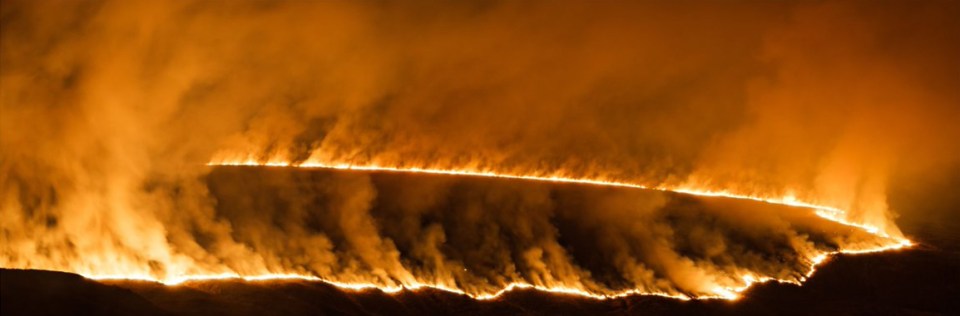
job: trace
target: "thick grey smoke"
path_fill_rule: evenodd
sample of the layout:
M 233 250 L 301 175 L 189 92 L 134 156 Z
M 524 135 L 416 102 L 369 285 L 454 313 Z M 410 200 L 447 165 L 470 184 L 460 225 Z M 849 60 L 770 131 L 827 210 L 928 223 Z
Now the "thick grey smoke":
M 402 284 L 414 278 L 478 291 L 520 279 L 537 284 L 578 284 L 597 291 L 634 286 L 649 290 L 706 293 L 712 277 L 758 271 L 785 278 L 799 267 L 755 263 L 748 244 L 730 234 L 775 239 L 790 254 L 859 240 L 810 241 L 808 234 L 764 210 L 718 214 L 732 229 L 716 230 L 661 218 L 671 202 L 627 197 L 581 198 L 592 203 L 573 208 L 546 189 L 499 185 L 450 203 L 451 187 L 442 180 L 419 189 L 380 190 L 364 176 L 285 180 L 240 178 L 231 182 L 210 181 L 206 164 L 213 156 L 234 154 L 396 165 L 481 168 L 517 173 L 559 173 L 651 184 L 686 185 L 761 195 L 790 195 L 851 210 L 851 219 L 896 232 L 885 195 L 891 179 L 921 179 L 958 164 L 960 54 L 959 7 L 953 3 L 758 3 L 470 2 L 244 2 L 4 1 L 0 13 L 0 222 L 3 266 L 68 269 L 101 274 L 263 273 L 294 270 L 348 280 Z M 585 246 L 601 254 L 594 264 L 576 258 Z M 280 187 L 296 185 L 261 197 L 250 187 Z M 586 241 L 564 241 L 564 231 L 579 231 Z M 562 229 L 555 217 L 579 223 Z M 460 236 L 451 231 L 467 227 L 475 230 Z

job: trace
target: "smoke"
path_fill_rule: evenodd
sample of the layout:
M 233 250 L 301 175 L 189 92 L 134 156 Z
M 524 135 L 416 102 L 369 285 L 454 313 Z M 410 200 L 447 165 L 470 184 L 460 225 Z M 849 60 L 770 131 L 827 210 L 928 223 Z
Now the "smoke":
M 744 285 L 741 276 L 754 275 L 794 282 L 802 280 L 814 255 L 853 245 L 867 246 L 883 244 L 885 239 L 816 217 L 809 210 L 739 201 L 713 201 L 660 192 L 476 178 L 460 178 L 382 173 L 359 173 L 227 167 L 215 170 L 207 179 L 213 196 L 222 197 L 216 211 L 235 227 L 239 241 L 258 254 L 280 260 L 267 265 L 267 270 L 317 274 L 337 281 L 368 282 L 390 286 L 421 284 L 436 284 L 474 294 L 491 294 L 515 282 L 553 288 L 568 288 L 609 295 L 631 290 L 674 295 L 718 295 L 720 290 Z
M 66 2 L 4 1 L 0 13 L 0 158 L 2 266 L 62 269 L 92 274 L 163 275 L 235 272 L 243 274 L 298 271 L 341 280 L 393 285 L 421 280 L 478 293 L 518 280 L 541 285 L 569 285 L 601 292 L 634 287 L 656 292 L 704 294 L 746 272 L 797 280 L 804 254 L 862 240 L 816 223 L 804 231 L 767 210 L 716 214 L 728 229 L 700 225 L 695 211 L 652 198 L 586 196 L 569 202 L 545 189 L 498 184 L 472 196 L 439 179 L 419 187 L 381 190 L 362 174 L 312 178 L 211 180 L 209 159 L 272 159 L 491 170 L 518 174 L 569 175 L 660 185 L 690 186 L 762 196 L 790 196 L 850 210 L 849 219 L 898 234 L 891 211 L 886 202 L 891 179 L 923 178 L 957 165 L 960 105 L 960 36 L 955 3 L 803 3 L 727 4 L 693 3 L 422 2 L 398 4 L 374 2 Z M 767 262 L 751 249 L 797 257 L 785 265 Z M 280 188 L 263 197 L 256 187 Z M 809 229 L 824 235 L 813 241 Z

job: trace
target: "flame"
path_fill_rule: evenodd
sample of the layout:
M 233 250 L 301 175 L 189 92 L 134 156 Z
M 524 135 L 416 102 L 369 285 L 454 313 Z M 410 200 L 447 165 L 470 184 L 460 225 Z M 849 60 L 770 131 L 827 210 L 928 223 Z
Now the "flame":
M 582 178 L 559 175 L 542 175 L 503 173 L 491 170 L 387 166 L 371 164 L 328 163 L 311 160 L 299 163 L 275 157 L 266 160 L 246 159 L 223 159 L 210 161 L 207 166 L 246 166 L 255 167 L 323 169 L 481 177 L 557 183 L 564 183 L 662 191 L 699 196 L 749 200 L 811 209 L 819 217 L 880 237 L 879 241 L 862 244 L 847 244 L 834 251 L 822 251 L 810 249 L 803 252 L 808 270 L 794 278 L 777 278 L 758 275 L 751 272 L 726 275 L 724 280 L 717 280 L 714 285 L 707 285 L 704 292 L 688 293 L 675 290 L 668 292 L 643 288 L 635 288 L 616 290 L 589 288 L 580 283 L 548 282 L 537 284 L 513 281 L 493 289 L 465 289 L 458 286 L 455 281 L 424 279 L 413 276 L 391 283 L 359 277 L 351 279 L 332 279 L 301 271 L 270 271 L 262 269 L 235 271 L 224 268 L 220 270 L 193 270 L 189 264 L 174 263 L 165 274 L 159 277 L 133 262 L 119 262 L 110 256 L 87 258 L 84 264 L 67 269 L 91 279 L 108 281 L 127 280 L 156 282 L 169 286 L 188 286 L 197 282 L 224 280 L 238 280 L 246 282 L 298 281 L 321 282 L 349 291 L 380 291 L 386 293 L 396 293 L 404 291 L 436 290 L 470 297 L 479 300 L 496 299 L 511 291 L 524 289 L 603 300 L 634 295 L 652 295 L 682 300 L 701 299 L 737 300 L 752 285 L 768 282 L 799 284 L 810 278 L 831 256 L 838 254 L 855 254 L 879 252 L 911 247 L 914 243 L 902 237 L 893 237 L 878 227 L 846 220 L 846 211 L 838 208 L 799 200 L 795 196 L 769 197 L 742 195 L 722 190 L 714 190 L 689 187 L 647 186 L 642 184 L 595 178 Z
M 510 179 L 559 183 L 568 183 L 665 191 L 700 196 L 750 200 L 781 205 L 809 208 L 822 218 L 864 231 L 883 238 L 887 241 L 881 244 L 859 245 L 847 245 L 835 251 L 808 253 L 809 270 L 796 280 L 775 278 L 745 273 L 728 286 L 717 286 L 712 289 L 713 295 L 690 295 L 682 293 L 669 293 L 631 289 L 615 292 L 597 293 L 580 286 L 560 285 L 546 286 L 523 283 L 510 283 L 495 292 L 469 293 L 454 286 L 417 280 L 398 285 L 390 285 L 361 282 L 346 282 L 321 278 L 313 275 L 295 273 L 243 275 L 236 273 L 174 275 L 161 279 L 146 274 L 85 274 L 88 278 L 100 280 L 139 280 L 157 282 L 171 286 L 214 280 L 241 280 L 249 282 L 280 281 L 291 281 L 300 280 L 326 283 L 344 290 L 357 291 L 378 290 L 387 293 L 432 289 L 471 297 L 480 300 L 496 299 L 504 294 L 517 289 L 530 289 L 564 295 L 571 295 L 601 300 L 634 295 L 654 295 L 682 300 L 699 299 L 714 299 L 735 300 L 740 298 L 742 292 L 756 284 L 768 282 L 799 284 L 812 276 L 820 266 L 835 254 L 857 254 L 881 252 L 911 247 L 913 243 L 906 238 L 892 237 L 877 227 L 844 219 L 846 212 L 838 208 L 801 201 L 792 196 L 776 197 L 763 197 L 740 195 L 720 190 L 708 190 L 685 187 L 650 187 L 639 184 L 597 179 L 498 173 L 493 171 L 462 169 L 440 169 L 409 167 L 393 167 L 377 165 L 359 165 L 343 163 L 324 163 L 313 161 L 298 163 L 276 158 L 262 161 L 252 159 L 240 160 L 217 160 L 210 162 L 208 166 L 245 166 L 291 168 L 309 168 L 445 175 Z
M 664 191 L 706 197 L 721 197 L 725 198 L 756 201 L 773 204 L 814 209 L 818 216 L 844 225 L 859 228 L 872 234 L 887 238 L 892 238 L 889 234 L 878 227 L 863 223 L 852 222 L 845 219 L 846 211 L 835 207 L 800 201 L 795 196 L 771 197 L 763 197 L 737 194 L 722 190 L 715 190 L 686 187 L 655 186 L 651 187 L 640 184 L 609 180 L 569 177 L 553 175 L 545 176 L 500 173 L 487 170 L 455 169 L 439 169 L 415 167 L 394 167 L 371 164 L 367 165 L 360 165 L 345 163 L 327 163 L 315 161 L 309 161 L 298 163 L 276 158 L 272 158 L 264 162 L 253 159 L 237 160 L 217 160 L 206 164 L 210 166 L 281 167 L 362 171 L 390 172 L 496 178 L 547 182 L 580 184 L 615 187 Z M 900 241 L 907 241 L 903 238 L 894 238 Z

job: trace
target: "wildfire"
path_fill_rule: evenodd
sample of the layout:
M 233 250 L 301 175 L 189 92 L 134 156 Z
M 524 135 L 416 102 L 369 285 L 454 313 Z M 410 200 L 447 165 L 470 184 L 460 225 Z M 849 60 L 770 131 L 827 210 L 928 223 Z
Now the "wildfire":
M 701 189 L 685 187 L 671 187 L 663 186 L 651 187 L 639 184 L 607 180 L 558 176 L 542 176 L 498 173 L 493 171 L 462 169 L 439 169 L 412 167 L 394 167 L 374 165 L 357 165 L 345 163 L 326 163 L 314 161 L 298 163 L 277 159 L 272 159 L 262 162 L 251 159 L 245 160 L 224 160 L 207 163 L 210 166 L 239 166 L 262 167 L 280 167 L 366 171 L 431 174 L 509 179 L 561 183 L 567 183 L 654 190 L 700 196 L 750 200 L 774 204 L 814 209 L 817 215 L 826 219 L 849 226 L 852 226 L 882 237 L 892 237 L 879 228 L 870 225 L 848 221 L 843 218 L 847 211 L 834 207 L 801 201 L 792 196 L 776 197 L 761 197 L 736 194 L 720 190 Z M 897 238 L 903 242 L 907 239 Z
M 495 292 L 469 293 L 454 286 L 420 281 L 408 281 L 401 285 L 388 285 L 360 282 L 345 282 L 327 279 L 307 274 L 271 274 L 243 275 L 236 273 L 178 275 L 161 280 L 149 275 L 86 275 L 90 279 L 109 280 L 142 280 L 153 281 L 173 286 L 201 281 L 236 279 L 251 282 L 293 280 L 324 282 L 342 289 L 356 291 L 377 290 L 387 293 L 433 289 L 468 296 L 480 300 L 494 299 L 516 289 L 530 289 L 559 294 L 572 295 L 597 299 L 607 299 L 635 295 L 655 295 L 683 300 L 698 299 L 714 299 L 737 300 L 743 291 L 758 283 L 775 282 L 799 284 L 813 275 L 818 267 L 834 254 L 854 254 L 879 252 L 912 247 L 912 242 L 904 238 L 891 237 L 879 228 L 863 224 L 850 222 L 844 219 L 845 211 L 833 207 L 800 201 L 793 197 L 774 198 L 739 195 L 723 191 L 705 190 L 681 187 L 650 187 L 634 183 L 556 176 L 540 176 L 516 174 L 506 174 L 489 171 L 461 169 L 404 168 L 375 165 L 359 165 L 340 163 L 322 163 L 314 161 L 295 163 L 278 159 L 263 162 L 255 160 L 225 160 L 209 162 L 209 166 L 241 166 L 307 168 L 447 175 L 496 178 L 606 186 L 666 191 L 699 196 L 720 197 L 751 200 L 774 204 L 810 208 L 819 216 L 884 238 L 887 242 L 876 245 L 859 245 L 833 251 L 808 254 L 809 270 L 798 280 L 772 278 L 748 273 L 742 275 L 730 286 L 716 286 L 712 291 L 714 295 L 690 295 L 682 293 L 669 293 L 631 289 L 615 292 L 598 293 L 579 286 L 558 285 L 554 286 L 545 286 L 516 282 L 510 283 Z

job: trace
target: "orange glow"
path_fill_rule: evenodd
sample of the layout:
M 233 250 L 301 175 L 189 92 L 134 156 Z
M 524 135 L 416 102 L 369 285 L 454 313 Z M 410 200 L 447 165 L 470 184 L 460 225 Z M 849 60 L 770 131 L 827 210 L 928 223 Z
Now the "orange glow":
M 646 1 L 457 2 L 301 1 L 208 3 L 203 1 L 64 1 L 56 11 L 38 0 L 0 0 L 0 268 L 63 271 L 98 280 L 133 280 L 192 288 L 203 282 L 311 282 L 350 291 L 395 293 L 441 291 L 481 300 L 497 299 L 512 291 L 538 291 L 600 300 L 635 295 L 651 295 L 683 300 L 741 298 L 755 284 L 774 282 L 801 285 L 835 257 L 914 248 L 897 222 L 918 242 L 947 229 L 937 216 L 954 215 L 956 172 L 960 167 L 960 93 L 958 23 L 953 5 L 888 4 L 868 11 L 862 3 L 808 2 L 733 3 Z
M 876 228 L 843 220 L 844 211 L 836 208 L 799 201 L 792 197 L 768 198 L 737 195 L 722 191 L 685 188 L 649 187 L 637 184 L 592 179 L 503 174 L 493 172 L 456 169 L 448 170 L 417 168 L 399 168 L 371 165 L 329 164 L 310 162 L 300 164 L 274 159 L 263 163 L 254 160 L 234 161 L 215 161 L 207 164 L 211 166 L 252 166 L 302 168 L 316 168 L 365 171 L 375 171 L 485 177 L 563 183 L 570 183 L 667 191 L 693 195 L 754 200 L 768 203 L 810 208 L 823 218 L 856 228 L 884 238 L 885 243 L 868 245 L 845 245 L 843 249 L 829 252 L 815 252 L 807 254 L 809 269 L 798 281 L 760 276 L 747 272 L 728 285 L 714 287 L 711 295 L 699 295 L 693 296 L 681 293 L 668 293 L 630 289 L 617 292 L 593 292 L 580 285 L 563 285 L 543 286 L 524 283 L 510 283 L 497 291 L 472 293 L 447 285 L 411 279 L 399 285 L 378 284 L 366 282 L 347 282 L 326 279 L 309 274 L 289 273 L 244 274 L 232 273 L 210 274 L 182 274 L 161 279 L 148 275 L 86 273 L 87 278 L 103 280 L 143 280 L 154 281 L 173 286 L 199 281 L 237 279 L 250 282 L 296 280 L 323 282 L 345 290 L 356 291 L 377 290 L 387 293 L 394 293 L 406 290 L 432 289 L 469 296 L 479 300 L 494 299 L 515 289 L 534 289 L 540 291 L 599 299 L 607 299 L 635 295 L 656 295 L 683 300 L 696 299 L 713 299 L 736 300 L 743 291 L 758 283 L 775 282 L 799 284 L 813 275 L 818 267 L 834 254 L 855 254 L 879 252 L 907 248 L 914 244 L 905 238 L 893 238 Z
M 344 290 L 357 291 L 379 290 L 385 293 L 397 293 L 403 291 L 417 291 L 423 289 L 431 289 L 468 296 L 478 300 L 486 300 L 495 299 L 511 291 L 519 289 L 530 289 L 557 294 L 573 295 L 601 300 L 619 298 L 634 295 L 651 295 L 672 298 L 681 300 L 702 299 L 714 299 L 735 300 L 739 299 L 741 293 L 756 284 L 771 282 L 788 283 L 800 286 L 800 282 L 789 280 L 755 276 L 751 274 L 742 275 L 740 280 L 743 285 L 734 287 L 718 287 L 714 289 L 715 295 L 705 295 L 693 297 L 687 295 L 656 292 L 648 292 L 637 290 L 627 290 L 619 292 L 603 294 L 592 293 L 579 288 L 559 286 L 553 287 L 548 287 L 522 283 L 511 283 L 498 291 L 490 293 L 471 294 L 458 289 L 436 284 L 418 283 L 400 286 L 384 286 L 371 283 L 354 283 L 333 281 L 309 275 L 293 274 L 280 274 L 242 275 L 230 273 L 210 275 L 185 275 L 161 280 L 145 275 L 89 275 L 85 277 L 96 280 L 131 280 L 157 282 L 170 286 L 176 286 L 196 282 L 223 280 L 242 280 L 246 282 L 303 281 L 323 282 Z M 913 245 L 909 240 L 902 239 L 897 243 L 875 248 L 857 249 L 850 249 L 820 253 L 811 258 L 810 268 L 801 281 L 808 279 L 816 272 L 817 267 L 825 262 L 831 256 L 837 254 L 859 254 L 889 251 L 907 248 Z
M 581 184 L 652 190 L 680 193 L 698 196 L 731 198 L 732 199 L 750 200 L 774 204 L 814 209 L 817 215 L 826 219 L 849 226 L 857 227 L 872 234 L 884 237 L 892 237 L 877 227 L 848 221 L 844 218 L 846 211 L 834 207 L 801 201 L 792 196 L 776 197 L 761 197 L 735 194 L 727 191 L 686 187 L 670 187 L 664 186 L 650 187 L 639 184 L 607 180 L 558 176 L 541 176 L 497 173 L 493 171 L 461 169 L 438 169 L 411 167 L 403 168 L 374 165 L 358 165 L 343 163 L 328 163 L 309 161 L 299 164 L 280 159 L 272 158 L 263 163 L 253 159 L 242 160 L 219 160 L 208 163 L 209 166 L 247 166 L 304 168 L 392 172 L 481 177 L 549 182 Z M 907 239 L 897 238 L 903 242 Z

